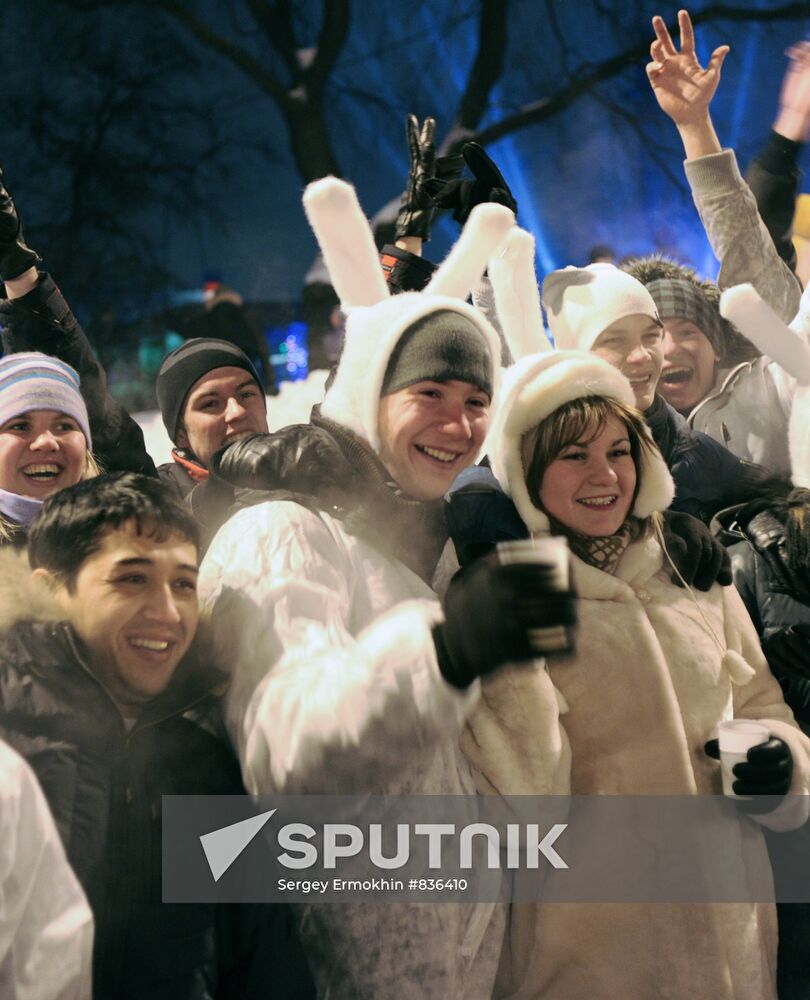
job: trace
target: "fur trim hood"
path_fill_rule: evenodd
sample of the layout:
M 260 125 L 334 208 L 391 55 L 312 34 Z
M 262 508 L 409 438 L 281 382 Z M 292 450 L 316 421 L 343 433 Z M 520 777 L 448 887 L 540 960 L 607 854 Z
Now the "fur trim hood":
M 26 550 L 3 546 L 0 550 L 0 632 L 4 632 L 19 621 L 56 622 L 64 620 L 64 615 L 47 587 L 32 577 Z
M 547 515 L 533 504 L 529 496 L 520 451 L 522 435 L 550 415 L 562 405 L 575 399 L 593 395 L 611 397 L 634 407 L 634 395 L 629 382 L 619 371 L 594 354 L 577 351 L 556 351 L 550 353 L 527 356 L 513 366 L 505 375 L 501 401 L 489 433 L 487 444 L 493 470 L 505 490 L 512 498 L 525 524 L 533 532 L 546 533 L 551 529 Z M 643 451 L 638 473 L 640 485 L 632 513 L 641 519 L 668 508 L 674 497 L 674 483 L 663 459 L 648 432 L 648 441 L 651 451 Z
M 392 352 L 403 333 L 415 322 L 439 310 L 457 312 L 475 325 L 488 345 L 492 357 L 494 396 L 497 392 L 501 346 L 499 336 L 482 314 L 464 301 L 479 281 L 488 261 L 514 225 L 514 213 L 502 206 L 491 204 L 476 206 L 453 249 L 422 293 L 406 293 L 392 297 L 384 279 L 369 225 L 352 186 L 331 176 L 309 185 L 304 194 L 305 211 L 323 252 L 329 275 L 347 315 L 345 343 L 334 380 L 322 403 L 321 414 L 352 431 L 379 453 L 378 407 L 383 379 Z

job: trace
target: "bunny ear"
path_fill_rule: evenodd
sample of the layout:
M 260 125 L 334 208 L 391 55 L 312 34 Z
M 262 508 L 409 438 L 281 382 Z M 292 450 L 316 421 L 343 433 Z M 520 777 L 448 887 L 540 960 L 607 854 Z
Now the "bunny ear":
M 720 314 L 727 319 L 766 356 L 771 358 L 803 386 L 810 386 L 810 348 L 801 335 L 786 325 L 761 298 L 751 284 L 743 284 L 722 292 L 720 303 Z
M 799 311 L 789 325 L 791 329 L 801 336 L 806 342 L 810 343 L 810 286 L 803 291 L 800 303 Z M 810 196 L 801 196 L 806 197 L 810 198 Z
M 493 288 L 498 319 L 514 361 L 528 355 L 552 350 L 543 325 L 539 291 L 534 268 L 535 244 L 533 237 L 527 231 L 514 227 L 488 264 L 488 272 Z
M 438 269 L 424 291 L 428 295 L 443 296 L 465 300 L 481 279 L 488 261 L 515 223 L 514 213 L 506 207 L 492 203 L 486 203 L 477 206 L 473 209 L 461 234 L 448 256 Z
M 307 185 L 304 193 L 303 202 L 308 221 L 315 234 L 324 257 L 331 281 L 344 308 L 373 305 L 389 297 L 389 291 L 385 281 L 369 224 L 359 204 L 354 187 L 334 177 L 327 177 Z

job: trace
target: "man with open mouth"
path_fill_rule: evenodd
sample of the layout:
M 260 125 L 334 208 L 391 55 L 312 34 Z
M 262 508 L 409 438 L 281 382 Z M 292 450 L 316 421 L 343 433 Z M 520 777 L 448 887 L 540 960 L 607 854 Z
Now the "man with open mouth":
M 764 472 L 757 466 L 743 462 L 714 439 L 689 427 L 685 418 L 665 400 L 659 390 L 664 360 L 664 325 L 653 297 L 640 281 L 610 264 L 600 263 L 581 268 L 570 267 L 550 273 L 543 282 L 543 301 L 552 334 L 559 349 L 590 350 L 620 370 L 630 381 L 636 401 L 669 468 L 676 485 L 676 495 L 671 509 L 691 514 L 707 523 L 718 510 L 748 498 L 755 492 Z

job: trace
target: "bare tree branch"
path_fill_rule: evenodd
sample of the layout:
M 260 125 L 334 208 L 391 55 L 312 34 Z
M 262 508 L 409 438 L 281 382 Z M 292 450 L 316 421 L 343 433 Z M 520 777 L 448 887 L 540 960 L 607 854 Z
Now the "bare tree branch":
M 588 71 L 582 72 L 558 91 L 528 105 L 470 137 L 485 145 L 528 126 L 545 121 L 558 114 L 577 100 L 582 95 L 590 92 L 599 84 L 638 64 L 649 55 L 649 41 L 643 41 L 630 47 L 620 54 L 596 64 Z M 721 20 L 769 22 L 796 19 L 808 16 L 808 6 L 806 0 L 801 0 L 776 7 L 766 8 L 743 8 L 722 4 L 711 4 L 693 16 L 692 20 L 695 25 Z M 677 34 L 677 23 L 669 25 L 670 33 Z
M 325 0 L 325 9 L 315 57 L 305 75 L 313 98 L 320 99 L 329 77 L 336 64 L 345 43 L 351 20 L 350 0 Z

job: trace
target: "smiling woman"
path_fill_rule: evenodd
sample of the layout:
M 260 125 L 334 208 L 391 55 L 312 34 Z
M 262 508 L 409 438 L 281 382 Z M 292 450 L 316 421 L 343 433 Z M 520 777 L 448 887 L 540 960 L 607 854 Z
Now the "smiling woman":
M 55 358 L 33 352 L 10 355 L 0 360 L 0 543 L 23 543 L 28 526 L 46 498 L 61 489 L 98 474 L 99 470 L 90 451 L 91 439 L 87 410 L 80 392 L 79 376 L 71 367 Z

